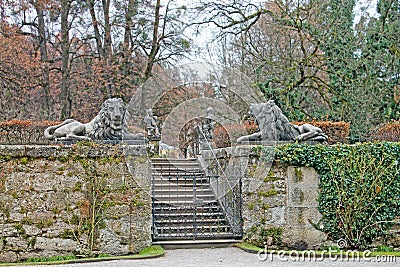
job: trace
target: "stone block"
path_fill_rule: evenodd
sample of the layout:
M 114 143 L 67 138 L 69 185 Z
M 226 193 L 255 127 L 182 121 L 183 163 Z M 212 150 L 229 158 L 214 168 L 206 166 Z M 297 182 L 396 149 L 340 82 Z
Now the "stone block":
M 52 238 L 38 237 L 36 241 L 36 249 L 57 251 L 68 251 L 72 252 L 76 250 L 78 248 L 78 244 L 75 240 L 56 238 Z
M 59 251 L 52 251 L 48 250 L 40 251 L 42 250 L 39 250 L 35 251 L 21 252 L 17 255 L 19 255 L 19 260 L 23 260 L 37 258 L 49 258 L 55 256 L 62 256 L 73 255 L 70 253 L 63 253 Z
M 114 255 L 121 255 L 126 254 L 129 252 L 128 247 L 127 245 L 122 245 L 120 241 L 120 238 L 115 232 L 108 228 L 104 229 L 100 229 L 101 248 L 101 253 L 109 254 Z
M 42 232 L 41 229 L 40 230 L 37 226 L 31 225 L 23 225 L 23 229 L 25 230 L 26 235 L 32 236 L 36 236 L 40 234 Z
M 9 220 L 15 222 L 20 222 L 25 216 L 22 214 L 18 212 L 14 212 L 10 211 L 10 215 Z M 14 210 L 17 211 L 19 210 Z
M 129 206 L 127 205 L 117 205 L 115 206 L 109 207 L 106 212 L 106 218 L 111 219 L 115 219 L 123 217 L 129 215 L 130 211 Z
M 319 194 L 319 180 L 318 175 L 313 168 L 298 167 L 290 166 L 287 169 L 288 176 L 287 180 L 288 202 L 288 207 L 318 207 L 317 198 Z
M 5 252 L 0 252 L 0 262 L 4 263 L 9 262 L 16 262 L 18 258 L 17 259 L 17 255 L 16 252 L 8 251 L 3 251 Z
M 44 237 L 51 238 L 59 237 L 68 231 L 72 231 L 74 228 L 74 226 L 73 226 L 61 221 L 56 221 L 53 225 L 46 227 L 43 230 L 42 236 Z
M 47 158 L 51 156 L 58 155 L 68 155 L 68 151 L 69 150 L 64 147 L 58 146 L 36 146 L 32 145 L 34 146 L 26 146 L 26 155 L 30 157 L 39 158 Z
M 142 156 L 147 156 L 147 154 L 146 147 L 134 145 L 130 145 L 126 146 L 123 146 L 123 149 L 124 155 L 128 156 L 127 155 L 135 157 Z
M 286 210 L 286 215 L 287 221 L 289 226 L 298 227 L 311 230 L 314 229 L 314 228 L 310 222 L 310 221 L 315 224 L 316 224 L 321 220 L 322 216 L 316 208 L 308 207 L 287 207 Z
M 305 242 L 307 245 L 307 249 L 313 249 L 317 246 L 323 243 L 327 238 L 326 234 L 320 231 L 313 229 L 315 230 L 306 230 L 303 228 L 288 226 L 284 228 L 284 231 L 282 235 L 282 242 L 286 244 L 290 247 L 295 248 L 297 243 L 301 242 Z
M 288 191 L 288 207 L 318 207 L 318 204 L 317 199 L 319 195 L 319 190 L 316 188 L 306 188 L 294 186 L 291 186 L 289 190 Z
M 275 208 L 271 208 L 267 211 L 269 211 L 271 215 L 271 220 L 268 221 L 268 224 L 271 224 L 277 227 L 286 225 L 287 222 L 285 216 L 285 211 L 286 207 L 273 207 Z
M 307 188 L 318 188 L 319 184 L 319 177 L 317 172 L 316 172 L 314 168 L 304 167 L 288 166 L 287 169 L 287 180 L 289 185 L 294 185 L 295 183 L 298 187 Z
M 27 214 L 27 217 L 37 223 L 38 222 L 45 222 L 51 220 L 52 220 L 55 218 L 55 214 L 53 212 L 49 211 L 35 211 Z
M 8 237 L 4 240 L 6 240 L 6 243 L 4 251 L 25 251 L 28 247 L 28 240 L 21 237 Z
M 288 197 L 284 194 L 278 194 L 268 197 L 262 197 L 262 202 L 260 203 L 268 205 L 270 208 L 277 207 L 281 207 L 286 206 L 287 198 Z

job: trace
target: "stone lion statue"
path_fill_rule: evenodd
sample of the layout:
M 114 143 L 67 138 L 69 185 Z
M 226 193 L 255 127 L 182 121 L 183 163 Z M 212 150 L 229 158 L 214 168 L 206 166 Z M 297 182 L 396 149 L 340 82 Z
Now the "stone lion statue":
M 97 116 L 88 123 L 82 123 L 73 119 L 68 119 L 57 125 L 48 127 L 44 133 L 45 138 L 52 140 L 128 140 L 145 140 L 144 135 L 140 133 L 133 135 L 128 132 L 125 121 L 126 107 L 121 98 L 113 98 L 105 101 L 102 105 L 102 107 Z
M 328 137 L 323 133 L 321 129 L 310 124 L 304 124 L 300 126 L 291 124 L 280 108 L 275 104 L 273 100 L 270 100 L 265 103 L 250 104 L 250 114 L 255 117 L 256 122 L 259 127 L 259 131 L 250 135 L 243 136 L 238 138 L 237 142 L 256 141 L 287 141 L 291 140 L 304 141 L 308 140 L 315 141 L 327 141 Z

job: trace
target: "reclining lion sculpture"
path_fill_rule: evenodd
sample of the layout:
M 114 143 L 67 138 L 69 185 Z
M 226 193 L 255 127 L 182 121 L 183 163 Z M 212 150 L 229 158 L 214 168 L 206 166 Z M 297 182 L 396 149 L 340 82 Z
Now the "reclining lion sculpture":
M 48 127 L 44 132 L 45 138 L 52 140 L 98 140 L 145 140 L 144 135 L 140 133 L 133 135 L 128 132 L 125 121 L 126 107 L 121 98 L 113 98 L 105 101 L 102 105 L 102 107 L 97 116 L 88 123 L 82 123 L 73 119 L 68 119 L 57 125 Z
M 291 124 L 280 108 L 275 104 L 273 100 L 270 100 L 265 103 L 252 104 L 250 107 L 250 114 L 254 116 L 259 128 L 259 131 L 250 135 L 242 136 L 237 139 L 237 143 L 252 141 L 287 141 L 291 140 L 300 141 L 318 141 L 322 142 L 328 140 L 328 136 L 323 133 L 321 129 L 310 124 L 304 124 L 300 126 Z

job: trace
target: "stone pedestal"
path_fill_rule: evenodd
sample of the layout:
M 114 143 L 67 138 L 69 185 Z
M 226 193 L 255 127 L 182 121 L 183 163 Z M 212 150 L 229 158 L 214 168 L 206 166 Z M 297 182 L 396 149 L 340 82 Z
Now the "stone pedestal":
M 151 153 L 149 154 L 159 155 L 160 152 L 159 147 L 159 143 L 161 139 L 159 138 L 151 138 L 149 141 L 149 148 Z

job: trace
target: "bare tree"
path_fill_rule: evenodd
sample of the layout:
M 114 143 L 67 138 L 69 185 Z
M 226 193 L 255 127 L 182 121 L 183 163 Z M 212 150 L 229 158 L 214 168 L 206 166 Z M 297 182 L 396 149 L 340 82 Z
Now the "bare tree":
M 46 30 L 44 10 L 44 5 L 38 1 L 31 1 L 32 4 L 36 10 L 37 16 L 37 25 L 38 37 L 40 56 L 42 68 L 42 79 L 41 84 L 43 91 L 43 102 L 44 108 L 47 114 L 46 116 L 48 120 L 53 116 L 53 101 L 51 97 L 50 90 L 50 74 L 48 58 L 47 51 L 47 41 L 48 39 L 46 35 Z
M 61 114 L 60 119 L 62 120 L 71 117 L 72 99 L 71 91 L 69 86 L 70 80 L 70 41 L 69 32 L 70 28 L 69 23 L 69 17 L 72 1 L 70 0 L 61 0 L 61 10 L 60 14 L 61 20 L 61 39 L 60 37 L 62 63 L 61 70 L 62 75 L 61 82 L 61 86 L 60 99 L 62 108 L 61 109 Z

